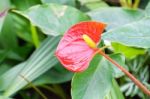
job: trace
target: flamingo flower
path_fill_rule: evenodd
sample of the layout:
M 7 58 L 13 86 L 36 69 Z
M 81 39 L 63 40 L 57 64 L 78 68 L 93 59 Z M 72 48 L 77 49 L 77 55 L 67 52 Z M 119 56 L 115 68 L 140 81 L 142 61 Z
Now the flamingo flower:
M 102 51 L 100 50 L 102 49 L 97 48 L 97 44 L 99 43 L 101 36 L 101 35 L 103 31 L 106 26 L 104 23 L 89 21 L 87 22 L 83 22 L 76 24 L 69 29 L 65 34 L 61 40 L 56 50 L 56 56 L 66 69 L 67 69 L 74 72 L 80 72 L 85 70 L 88 66 L 94 55 L 98 53 L 105 57 L 108 60 L 117 67 L 129 77 L 144 93 L 150 96 L 150 91 L 138 80 L 130 73 L 124 68 L 115 61 L 112 59 Z
M 76 24 L 69 29 L 64 35 L 60 41 L 56 50 L 55 56 L 56 54 L 56 56 L 66 69 L 67 69 L 74 72 L 80 72 L 86 70 L 91 60 L 97 51 L 96 46 L 99 42 L 101 37 L 101 35 L 106 25 L 103 23 L 91 21 L 86 21 L 88 22 L 83 22 Z

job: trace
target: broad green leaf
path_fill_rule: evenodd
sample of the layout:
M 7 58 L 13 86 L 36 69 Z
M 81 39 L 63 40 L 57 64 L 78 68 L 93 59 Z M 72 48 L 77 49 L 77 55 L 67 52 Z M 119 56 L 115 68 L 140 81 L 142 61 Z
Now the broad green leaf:
M 103 1 L 101 0 L 77 0 L 83 5 L 87 3 L 96 2 Z
M 55 84 L 62 83 L 66 82 L 72 79 L 73 73 L 65 69 L 64 68 L 61 64 L 60 66 L 60 62 L 59 64 L 56 64 L 56 66 L 39 77 L 38 76 L 38 80 L 37 78 L 33 83 L 35 85 L 52 84 Z
M 17 45 L 17 38 L 15 32 L 16 32 L 14 28 L 14 24 L 13 26 L 14 22 L 14 21 L 12 17 L 12 14 L 8 14 L 3 25 L 2 31 L 0 33 L 0 47 L 3 48 L 8 49 L 12 49 L 16 47 L 17 47 L 18 43 Z
M 145 9 L 145 8 L 147 5 L 149 1 L 150 0 L 141 0 L 140 5 L 139 3 L 139 8 Z
M 150 48 L 150 33 L 149 35 L 150 29 L 149 31 L 150 27 L 150 18 L 144 18 L 139 21 L 130 23 L 119 27 L 106 32 L 106 34 L 105 32 L 103 36 L 102 34 L 102 39 L 104 40 L 108 40 L 108 41 L 120 43 L 127 46 L 131 46 L 145 48 Z
M 31 53 L 33 49 L 33 45 L 29 44 L 25 44 L 27 45 L 17 47 L 15 48 L 11 51 L 10 50 L 7 58 L 10 59 L 14 59 L 19 61 L 23 61 L 27 59 Z
M 5 64 L 1 64 L 0 67 L 0 75 L 1 75 L 5 72 L 10 69 L 9 65 Z
M 107 30 L 113 29 L 126 24 L 132 22 L 136 21 L 142 18 L 143 18 L 144 14 L 144 11 L 140 10 L 133 10 L 125 9 L 117 7 L 107 7 L 109 8 L 97 9 L 92 11 L 87 14 L 93 19 L 91 20 L 94 20 L 106 23 L 108 26 L 107 25 Z
M 14 27 L 16 31 L 17 36 L 23 40 L 29 43 L 33 44 L 32 36 L 31 33 L 32 35 L 30 25 L 31 25 L 29 21 L 25 18 L 19 15 L 13 13 L 13 17 L 12 15 L 14 22 L 15 20 Z M 25 27 L 27 28 L 24 28 Z
M 107 9 L 100 10 L 96 10 L 89 13 L 89 14 L 94 20 L 106 22 L 108 25 L 107 32 L 102 35 L 102 39 L 107 40 L 113 42 L 121 43 L 122 44 L 127 46 L 131 46 L 144 48 L 148 48 L 150 47 L 149 42 L 150 44 L 149 36 L 149 32 L 150 24 L 149 26 L 150 18 L 147 18 L 149 17 L 144 18 L 144 11 L 140 10 L 130 10 L 119 8 L 105 8 Z
M 150 2 L 149 2 L 146 7 L 146 15 L 149 16 L 150 16 Z
M 120 77 L 124 74 L 122 72 L 111 63 L 103 57 L 99 56 L 95 56 L 93 60 L 91 62 L 89 68 L 85 71 L 81 73 L 76 73 L 73 78 L 72 83 L 72 99 L 106 99 L 103 97 L 106 97 L 108 95 L 112 88 L 112 82 L 113 76 L 116 77 Z M 109 56 L 111 57 L 111 58 L 121 65 L 125 67 L 126 67 L 125 63 L 125 58 L 119 54 L 114 54 Z
M 106 60 L 102 57 L 98 55 L 98 56 L 95 57 L 90 64 L 89 68 L 85 71 L 81 73 L 76 73 L 73 78 L 72 83 L 72 99 L 103 99 L 108 92 L 109 92 L 111 88 L 112 74 L 112 69 L 109 65 L 107 61 L 108 60 Z
M 125 68 L 128 69 L 128 68 L 125 64 L 125 57 L 123 55 L 119 54 L 113 54 L 109 56 L 119 64 Z M 108 61 L 108 63 L 111 67 L 112 65 L 113 72 L 112 73 L 113 77 L 118 78 L 124 75 L 124 73 L 114 65 L 112 63 Z
M 138 55 L 141 55 L 145 53 L 145 49 L 136 48 L 132 47 L 130 47 L 117 43 L 112 43 L 112 47 L 113 47 L 115 53 L 121 53 L 127 57 L 125 58 L 131 58 L 129 59 L 134 58 Z
M 9 9 L 10 5 L 10 1 L 8 0 L 0 0 L 0 33 L 1 35 L 1 31 L 4 21 L 4 20 L 7 14 L 7 10 Z
M 7 97 L 3 96 L 0 96 L 0 99 L 14 99 L 12 98 Z
M 115 79 L 113 79 L 112 82 L 112 87 L 110 93 L 104 98 L 107 99 L 125 99 L 121 91 L 120 92 L 120 88 L 117 83 Z
M 85 4 L 86 7 L 91 10 L 99 8 L 108 7 L 107 3 L 103 2 L 104 1 L 100 1 L 98 2 L 94 2 Z
M 54 4 L 43 4 L 45 5 L 40 5 L 34 6 L 29 9 L 25 11 L 19 12 L 21 11 L 14 11 L 24 16 L 29 19 L 32 23 L 40 28 L 45 34 L 57 36 L 55 35 L 63 35 L 63 34 L 69 27 L 78 22 L 82 21 L 89 20 L 89 17 L 87 15 L 72 7 L 62 5 Z
M 20 55 L 17 55 L 19 54 L 11 50 L 6 50 L 8 49 L 4 50 L 0 50 L 0 63 L 4 61 L 6 59 L 10 59 L 20 61 L 24 60 L 23 59 Z
M 100 8 L 108 7 L 107 3 L 106 3 L 103 1 L 94 1 L 92 2 L 88 2 L 83 4 L 80 9 L 83 11 L 87 11 L 85 12 L 92 10 Z
M 75 6 L 75 0 L 41 0 L 42 3 L 54 3 L 67 5 Z
M 111 96 L 112 98 L 110 99 L 125 99 L 121 91 L 119 86 L 116 81 L 116 80 L 113 79 L 112 84 L 113 82 L 111 91 L 110 94 L 111 92 Z
M 0 50 L 0 63 L 4 60 L 7 55 L 7 51 L 3 50 Z
M 26 80 L 23 78 L 29 79 L 27 80 L 32 81 L 34 80 L 41 75 L 47 71 L 51 68 L 58 62 L 54 55 L 54 53 L 56 46 L 58 43 L 60 39 L 60 37 L 50 37 L 46 39 L 41 45 L 31 56 L 24 64 L 23 66 L 24 66 L 18 74 L 17 72 L 17 76 L 14 75 L 15 77 L 16 78 L 10 81 L 8 81 L 10 79 L 7 79 L 7 83 L 8 82 L 12 82 L 6 86 L 7 88 L 4 93 L 5 96 L 10 96 L 12 95 L 22 88 L 28 84 Z M 11 75 L 9 74 L 14 74 L 12 73 L 8 72 L 8 74 L 7 75 L 7 71 L 5 75 L 4 73 L 4 75 L 0 77 L 3 78 L 8 78 L 6 77 Z M 5 82 L 5 80 L 1 80 L 2 84 L 0 85 L 4 84 L 4 85 L 6 84 L 2 82 Z M 11 71 L 11 72 L 15 72 L 16 71 Z M 13 78 L 12 75 L 11 78 Z M 21 77 L 22 76 L 24 77 Z
M 2 28 L 4 21 L 4 20 L 7 14 L 7 11 L 4 10 L 3 12 L 0 12 L 0 33 Z M 1 36 L 1 32 L 0 34 Z
M 17 8 L 15 9 L 24 10 L 25 10 L 34 5 L 40 4 L 40 0 L 11 0 L 13 5 Z
M 0 76 L 0 91 L 3 91 L 9 88 L 9 87 L 12 83 L 15 78 L 16 80 L 16 78 L 21 70 L 23 69 L 26 63 L 21 63 L 19 64 L 7 71 L 3 74 Z

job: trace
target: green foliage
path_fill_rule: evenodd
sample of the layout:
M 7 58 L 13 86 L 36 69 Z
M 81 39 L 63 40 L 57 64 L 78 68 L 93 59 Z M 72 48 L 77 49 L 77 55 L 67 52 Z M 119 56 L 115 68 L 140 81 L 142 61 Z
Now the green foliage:
M 149 25 L 150 19 L 148 18 L 144 18 L 140 20 L 139 21 L 130 23 L 126 25 L 121 26 L 115 29 L 108 31 L 103 35 L 103 39 L 113 41 L 111 42 L 116 42 L 129 46 L 131 46 L 145 48 L 150 48 L 150 44 L 149 46 L 150 41 L 148 31 L 149 33 L 149 27 L 150 29 Z M 143 30 L 145 31 L 142 31 Z
M 107 93 L 109 94 L 105 96 L 105 99 L 125 99 L 122 93 L 121 92 L 119 87 L 116 81 L 113 79 L 112 81 L 112 85 L 110 93 Z
M 9 98 L 4 96 L 0 96 L 0 99 L 11 99 L 13 98 Z
M 118 77 L 123 74 L 122 73 L 110 63 L 104 58 L 100 56 L 96 56 L 92 61 L 89 66 L 89 67 L 85 72 L 81 73 L 76 73 L 73 78 L 72 83 L 72 98 L 75 99 L 104 99 L 102 98 L 107 97 L 107 95 L 110 91 L 112 86 L 112 80 L 114 75 L 114 77 Z M 120 58 L 122 57 L 118 54 L 119 55 L 111 55 L 112 58 L 122 65 L 124 64 L 123 61 L 124 60 Z
M 69 27 L 78 22 L 83 21 L 89 20 L 90 18 L 85 14 L 72 7 L 66 6 L 55 4 L 43 4 L 45 5 L 40 5 L 34 6 L 31 8 L 25 11 L 21 12 L 15 11 L 15 12 L 24 16 L 32 22 L 32 24 L 33 24 L 39 27 L 45 34 L 57 36 L 58 35 L 63 35 L 63 34 Z M 42 17 L 41 15 L 42 13 Z
M 88 69 L 86 71 L 79 73 L 73 73 L 63 68 L 54 55 L 54 53 L 62 35 L 73 25 L 79 22 L 92 20 L 95 21 L 107 23 L 106 31 L 102 34 L 102 43 L 99 45 L 107 45 L 105 41 L 110 43 L 110 47 L 105 50 L 106 53 L 119 64 L 128 70 L 134 75 L 143 83 L 148 87 L 150 86 L 149 82 L 150 80 L 149 68 L 150 62 L 150 33 L 150 2 L 147 4 L 148 0 L 142 0 L 138 4 L 138 0 L 121 0 L 126 2 L 126 5 L 122 3 L 118 6 L 111 6 L 119 4 L 114 0 L 0 0 L 0 99 L 41 99 L 41 98 L 38 92 L 30 93 L 34 90 L 33 86 L 37 87 L 46 95 L 48 99 L 57 99 L 57 97 L 53 97 L 53 93 L 61 99 L 78 99 L 138 99 L 149 99 L 149 97 L 139 90 L 137 86 L 116 67 L 100 55 L 96 55 L 90 64 Z M 71 82 L 71 90 L 70 87 L 70 80 Z M 71 91 L 69 94 L 67 90 Z M 140 8 L 137 8 L 139 4 Z
M 4 20 L 7 14 L 7 10 L 9 9 L 10 5 L 10 1 L 9 0 L 5 0 L 4 2 L 4 0 L 0 0 L 1 4 L 0 2 L 0 33 L 1 35 L 1 31 L 4 21 Z
M 125 58 L 130 58 L 130 59 L 134 58 L 138 55 L 146 54 L 145 53 L 145 49 L 138 48 L 130 47 L 117 43 L 113 42 L 112 45 L 113 49 L 114 47 L 114 52 L 118 53 L 122 53 L 127 57 Z
M 146 65 L 144 64 L 146 64 L 149 57 L 149 56 L 148 52 L 147 55 L 139 56 L 134 59 L 128 61 L 127 65 L 128 65 L 130 71 L 135 75 L 136 75 L 137 78 L 148 87 L 149 86 L 148 81 L 150 76 L 149 73 L 149 67 Z M 122 83 L 121 90 L 124 91 L 126 96 L 130 96 L 132 97 L 136 95 L 137 95 L 143 99 L 147 99 L 149 97 L 143 94 L 142 93 L 138 88 L 139 87 L 135 86 L 133 82 L 131 82 L 131 80 L 126 77 L 125 76 L 122 80 Z
M 22 1 L 11 0 L 12 3 L 16 9 L 21 10 L 25 10 L 32 6 L 36 5 L 41 3 L 40 0 L 20 0 Z
M 111 55 L 110 56 L 110 57 L 120 64 L 122 66 L 128 70 L 128 68 L 125 63 L 125 57 L 123 55 L 119 54 L 113 54 Z M 113 70 L 112 75 L 116 78 L 118 78 L 124 75 L 122 72 L 123 71 L 120 71 L 117 67 L 113 65 L 109 62 L 108 63 L 112 68 Z
M 89 66 L 89 67 L 86 71 L 82 73 L 78 73 L 74 75 L 72 82 L 72 98 L 75 99 L 99 99 L 97 98 L 103 99 L 108 92 L 110 91 L 111 87 L 112 73 L 112 69 L 108 64 L 104 58 L 100 56 L 96 56 L 92 61 Z M 104 78 L 106 79 L 103 79 Z
M 58 64 L 56 64 L 56 66 L 52 69 L 48 71 L 42 75 L 32 83 L 35 85 L 39 85 L 48 84 L 57 84 L 69 81 L 72 79 L 73 73 L 66 70 L 67 69 L 62 68 L 62 65 Z
M 91 11 L 87 14 L 94 20 L 104 22 L 108 25 L 106 28 L 109 32 L 110 31 L 114 29 L 129 23 L 137 21 L 140 19 L 142 19 L 144 15 L 144 12 L 140 9 L 137 10 L 125 9 L 118 7 L 106 7 L 108 8 L 96 9 Z
M 101 0 L 79 0 L 81 5 L 82 5 L 80 9 L 83 11 L 88 11 L 93 10 L 99 8 L 108 7 L 108 4 Z
M 55 3 L 59 4 L 68 5 L 75 6 L 75 0 L 42 0 L 40 1 L 44 4 L 45 3 Z
M 5 96 L 10 96 L 12 95 L 17 91 L 26 85 L 27 85 L 27 83 L 20 75 L 24 76 L 24 77 L 30 81 L 34 80 L 35 79 L 39 76 L 45 72 L 53 66 L 58 62 L 54 56 L 54 53 L 56 45 L 57 45 L 60 38 L 61 37 L 49 37 L 49 39 L 48 37 L 42 45 L 41 43 L 41 47 L 34 52 L 26 63 L 24 63 L 23 68 L 21 68 L 19 72 L 18 71 L 17 76 L 15 76 L 13 80 L 7 88 L 5 92 L 4 93 Z M 5 78 L 4 76 L 3 78 Z M 49 46 L 51 47 L 48 47 Z M 50 55 L 47 55 L 48 54 Z
M 0 33 L 1 33 L 0 38 L 0 45 L 2 48 L 11 49 L 17 47 L 17 38 L 15 32 L 17 31 L 14 30 L 14 26 L 12 25 L 14 20 L 13 19 L 11 14 L 8 14 L 5 21 L 3 25 L 3 28 L 1 32 Z M 11 34 L 10 32 L 11 30 Z

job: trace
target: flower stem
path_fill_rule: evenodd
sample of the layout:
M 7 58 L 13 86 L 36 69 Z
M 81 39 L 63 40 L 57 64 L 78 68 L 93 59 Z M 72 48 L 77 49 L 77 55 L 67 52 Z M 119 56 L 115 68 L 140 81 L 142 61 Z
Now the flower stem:
M 131 79 L 142 91 L 146 94 L 150 96 L 150 91 L 138 80 L 130 73 L 124 68 L 111 58 L 107 55 L 100 49 L 98 49 L 97 53 L 101 54 L 103 56 L 109 61 L 117 67 Z

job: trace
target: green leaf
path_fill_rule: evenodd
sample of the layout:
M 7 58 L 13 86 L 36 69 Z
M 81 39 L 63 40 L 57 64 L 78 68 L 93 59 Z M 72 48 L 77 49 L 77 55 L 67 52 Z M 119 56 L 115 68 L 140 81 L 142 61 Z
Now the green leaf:
M 150 16 L 150 1 L 147 5 L 145 11 L 146 9 L 146 15 L 149 16 Z
M 121 53 L 127 57 L 125 58 L 130 58 L 128 59 L 134 58 L 138 55 L 141 55 L 145 53 L 145 49 L 138 48 L 130 47 L 117 43 L 113 42 L 112 45 L 113 48 L 115 53 Z
M 85 4 L 86 7 L 91 10 L 95 9 L 100 8 L 108 7 L 107 3 L 103 2 L 104 1 L 100 1 L 98 2 L 93 2 Z
M 149 1 L 150 0 L 143 0 L 141 3 L 140 1 L 139 8 L 144 9 L 145 9 L 145 8 L 147 5 Z
M 17 38 L 15 32 L 16 32 L 14 28 L 14 24 L 13 26 L 14 22 L 14 21 L 12 17 L 12 14 L 8 14 L 3 25 L 3 28 L 1 32 L 0 33 L 0 47 L 7 49 L 12 49 L 16 47 L 17 47 L 18 43 L 17 45 Z
M 110 93 L 104 98 L 107 99 L 125 99 L 121 91 L 120 92 L 120 88 L 117 83 L 115 79 L 113 79 L 112 82 L 112 87 Z
M 121 43 L 122 44 L 128 46 L 138 47 L 145 48 L 150 48 L 150 33 L 149 35 L 150 29 L 149 31 L 150 25 L 150 18 L 144 18 L 139 21 L 130 23 L 131 24 L 127 24 L 123 26 L 121 26 L 115 29 L 113 29 L 109 31 L 108 31 L 102 35 L 102 39 L 107 40 L 113 42 Z
M 113 29 L 119 27 L 128 23 L 136 21 L 142 18 L 143 18 L 144 14 L 144 11 L 140 10 L 133 10 L 125 9 L 117 7 L 110 7 L 106 8 L 103 8 L 94 10 L 88 13 L 88 14 L 92 19 L 93 20 L 94 20 L 106 23 L 108 26 L 107 25 L 107 30 Z
M 23 60 L 22 56 L 18 55 L 19 54 L 11 50 L 0 50 L 0 63 L 4 61 L 6 59 L 11 59 L 19 61 L 22 61 Z
M 149 48 L 150 46 L 149 32 L 150 24 L 149 26 L 150 18 L 146 17 L 144 17 L 144 11 L 140 10 L 130 10 L 119 8 L 104 8 L 106 9 L 96 10 L 89 13 L 89 14 L 94 20 L 106 22 L 108 25 L 107 32 L 102 35 L 102 39 L 107 40 L 113 42 L 121 43 L 122 44 L 127 46 L 131 46 L 145 48 Z
M 5 50 L 0 50 L 0 63 L 5 59 L 7 55 L 7 51 Z
M 16 78 L 21 70 L 23 69 L 26 63 L 23 63 L 19 64 L 15 66 L 9 70 L 5 72 L 5 73 L 0 76 L 0 91 L 3 91 L 9 88 L 9 87 L 12 83 L 15 78 L 16 80 Z M 10 76 L 11 76 L 11 77 L 10 78 Z
M 99 1 L 92 1 L 94 2 L 90 1 L 92 2 L 87 2 L 83 3 L 83 4 L 80 9 L 83 11 L 88 11 L 100 8 L 108 7 L 107 3 L 103 2 L 105 1 L 101 1 L 97 0 Z
M 0 78 L 3 78 L 2 80 L 0 80 L 2 82 L 2 84 L 0 84 L 0 85 L 5 86 L 5 83 L 4 83 L 6 78 L 8 78 L 8 76 L 10 77 L 10 74 L 11 74 L 11 78 L 13 78 L 14 77 L 14 79 L 10 79 L 10 81 L 8 81 L 9 79 L 7 79 L 7 82 L 12 82 L 10 84 L 8 84 L 8 86 L 6 86 L 6 89 L 4 93 L 5 96 L 10 96 L 17 92 L 19 90 L 28 84 L 26 81 L 26 80 L 23 79 L 20 75 L 24 76 L 25 78 L 28 79 L 29 81 L 32 81 L 35 80 L 35 79 L 47 71 L 51 68 L 58 62 L 57 59 L 55 58 L 55 56 L 54 56 L 54 51 L 55 51 L 56 45 L 57 45 L 60 39 L 60 37 L 50 37 L 48 38 L 41 45 L 31 56 L 25 63 L 23 63 L 24 65 L 23 65 L 23 68 L 20 71 L 18 71 L 18 73 L 16 73 L 17 74 L 17 76 L 16 75 L 12 76 L 13 73 L 12 72 L 17 72 L 13 70 L 10 72 L 10 71 L 8 73 L 6 72 L 6 74 L 2 75 Z M 22 66 L 20 67 L 20 66 L 17 67 L 21 68 Z M 2 85 L 3 83 L 4 85 Z M 16 66 L 14 68 L 15 68 Z M 4 79 L 5 78 L 5 79 Z M 3 79 L 4 79 L 4 80 Z
M 17 47 L 11 51 L 9 51 L 9 53 L 7 57 L 7 58 L 12 59 L 19 60 L 17 61 L 22 61 L 28 58 L 31 53 L 33 49 L 33 46 L 30 44 L 26 44 L 26 45 L 19 47 L 21 46 Z
M 111 88 L 112 74 L 112 69 L 109 65 L 107 61 L 108 60 L 104 60 L 106 59 L 102 57 L 98 55 L 99 56 L 94 57 L 94 58 L 90 64 L 89 68 L 85 71 L 81 73 L 76 73 L 73 78 L 72 83 L 72 99 L 103 99 L 108 92 L 109 92 Z
M 9 65 L 5 64 L 1 64 L 0 67 L 0 75 L 1 75 L 5 72 L 10 69 Z
M 12 98 L 7 97 L 3 96 L 0 96 L 0 99 L 14 99 Z
M 1 35 L 1 30 L 6 16 L 7 14 L 7 10 L 9 9 L 10 5 L 10 1 L 8 0 L 0 0 L 0 33 Z
M 89 68 L 85 71 L 81 73 L 76 73 L 73 78 L 72 83 L 72 99 L 106 99 L 103 97 L 107 97 L 107 96 L 110 92 L 114 86 L 112 83 L 113 76 L 119 78 L 117 77 L 121 77 L 123 74 L 119 69 L 103 57 L 102 57 L 98 55 L 94 57 L 94 58 L 91 62 Z M 118 63 L 126 68 L 127 68 L 125 64 L 125 58 L 120 54 L 113 54 L 109 56 Z M 114 91 L 113 93 L 115 93 Z
M 21 0 L 15 1 L 17 0 L 11 0 L 13 5 L 17 8 L 15 9 L 24 10 L 25 10 L 34 5 L 40 4 L 41 3 L 40 0 Z
M 113 79 L 112 83 L 113 83 L 112 87 L 111 92 L 112 99 L 125 99 L 121 91 L 119 86 L 116 81 L 116 80 Z
M 75 6 L 75 0 L 41 0 L 43 4 L 44 3 L 55 3 L 59 4 L 68 5 Z
M 33 83 L 35 85 L 52 84 L 54 84 L 63 83 L 69 81 L 72 79 L 73 73 L 68 71 L 69 70 L 64 69 L 64 67 L 59 63 L 60 64 L 56 64 L 56 66 L 39 77 L 38 76 L 38 80 L 37 78 Z
M 63 34 L 69 27 L 78 22 L 82 21 L 89 20 L 89 17 L 87 15 L 72 7 L 62 5 L 54 4 L 43 4 L 45 5 L 40 5 L 34 6 L 29 9 L 25 11 L 20 12 L 18 11 L 14 11 L 24 16 L 29 19 L 32 23 L 40 28 L 45 34 L 57 36 L 55 35 L 63 35 Z
M 125 57 L 122 55 L 118 53 L 119 54 L 113 54 L 109 56 L 119 64 L 125 68 L 128 69 L 128 68 L 125 64 Z M 113 72 L 112 73 L 113 77 L 118 78 L 124 75 L 124 73 L 114 65 L 110 62 L 108 60 L 108 63 L 111 67 L 112 65 Z
M 77 0 L 83 5 L 87 3 L 96 2 L 101 1 L 103 0 Z
M 7 11 L 0 12 L 0 33 L 4 22 L 4 20 L 7 14 Z M 1 34 L 1 33 L 0 34 Z

